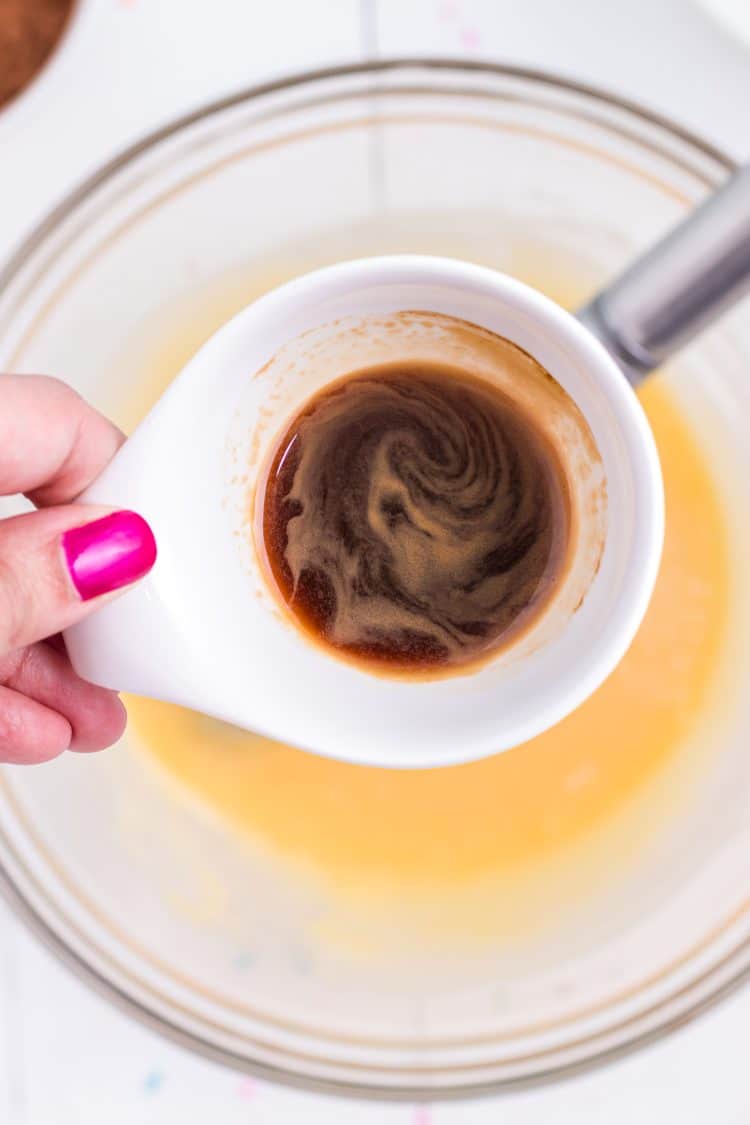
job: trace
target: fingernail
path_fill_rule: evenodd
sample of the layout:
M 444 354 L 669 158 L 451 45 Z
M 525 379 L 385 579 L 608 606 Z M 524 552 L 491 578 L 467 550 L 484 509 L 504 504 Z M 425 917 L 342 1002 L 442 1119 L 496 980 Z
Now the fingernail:
M 62 547 L 72 582 L 81 599 L 86 601 L 133 583 L 149 572 L 155 562 L 157 551 L 154 536 L 149 526 L 142 517 L 131 511 L 119 511 L 69 531 L 62 536 Z

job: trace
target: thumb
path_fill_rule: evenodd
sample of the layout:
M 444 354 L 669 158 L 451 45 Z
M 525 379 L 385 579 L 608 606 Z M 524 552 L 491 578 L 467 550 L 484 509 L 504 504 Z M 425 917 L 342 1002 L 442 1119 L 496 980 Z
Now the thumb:
M 0 522 L 0 655 L 55 634 L 73 624 L 97 607 L 101 598 L 138 580 L 150 570 L 156 560 L 156 544 L 148 524 L 135 512 L 119 511 L 102 514 L 102 510 L 83 505 L 67 505 L 9 518 Z

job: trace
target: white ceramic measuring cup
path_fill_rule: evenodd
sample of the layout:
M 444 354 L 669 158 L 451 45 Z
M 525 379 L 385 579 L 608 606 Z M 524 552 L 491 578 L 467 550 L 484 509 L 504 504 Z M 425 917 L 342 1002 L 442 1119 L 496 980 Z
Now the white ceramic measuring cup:
M 261 298 L 230 321 L 195 355 L 83 500 L 140 511 L 154 528 L 160 555 L 149 578 L 65 634 L 70 657 L 80 675 L 105 686 L 179 703 L 292 744 L 342 759 L 393 767 L 422 767 L 466 761 L 516 746 L 557 722 L 589 696 L 621 660 L 643 617 L 656 577 L 663 536 L 663 489 L 654 439 L 637 399 L 606 350 L 575 318 L 532 289 L 497 272 L 451 259 L 402 256 L 345 263 L 298 278 Z M 534 356 L 579 406 L 602 458 L 596 473 L 584 464 L 579 475 L 580 535 L 574 564 L 545 612 L 522 640 L 469 674 L 422 682 L 380 677 L 336 658 L 306 639 L 280 609 L 267 586 L 252 540 L 252 498 L 270 448 L 294 412 L 313 392 L 344 373 L 390 358 L 443 356 L 439 317 L 459 318 L 507 338 Z M 408 310 L 428 310 L 435 317 L 401 318 Z

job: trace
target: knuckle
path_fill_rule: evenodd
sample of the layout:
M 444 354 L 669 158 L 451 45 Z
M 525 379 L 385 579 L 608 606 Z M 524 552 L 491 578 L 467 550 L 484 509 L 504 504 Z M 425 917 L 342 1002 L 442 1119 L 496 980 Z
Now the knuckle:
M 24 601 L 22 589 L 16 572 L 6 561 L 0 557 L 0 654 L 8 653 L 19 647 L 21 643 L 21 632 L 23 620 L 22 606 Z
M 32 377 L 40 388 L 44 390 L 49 397 L 57 397 L 62 402 L 77 401 L 80 397 L 78 393 L 67 383 L 56 377 L 48 375 L 37 375 Z
M 22 720 L 20 712 L 17 708 L 0 705 L 0 754 L 7 752 L 17 743 L 19 737 L 22 733 Z
M 39 682 L 41 670 L 38 647 L 32 646 L 18 647 L 10 653 L 0 665 L 4 672 L 3 681 L 5 685 L 18 691 L 22 686 L 26 694 L 33 693 L 34 685 Z

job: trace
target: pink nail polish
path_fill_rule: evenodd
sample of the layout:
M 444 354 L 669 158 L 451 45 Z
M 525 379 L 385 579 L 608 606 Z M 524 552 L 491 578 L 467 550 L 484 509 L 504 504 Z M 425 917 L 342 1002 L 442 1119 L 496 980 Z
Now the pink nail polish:
M 131 511 L 119 511 L 92 522 L 69 530 L 62 537 L 62 546 L 71 579 L 81 599 L 86 601 L 129 585 L 145 575 L 153 567 L 157 552 L 154 536 L 149 526 L 142 517 Z

